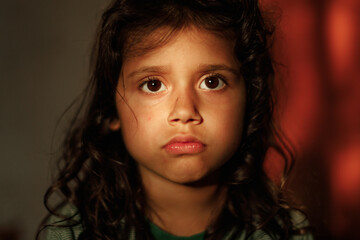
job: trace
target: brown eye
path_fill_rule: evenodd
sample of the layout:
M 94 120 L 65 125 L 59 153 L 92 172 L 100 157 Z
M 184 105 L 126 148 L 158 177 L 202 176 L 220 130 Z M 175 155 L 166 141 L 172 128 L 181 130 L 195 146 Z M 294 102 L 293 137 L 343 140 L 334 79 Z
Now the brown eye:
M 221 77 L 214 75 L 215 76 L 210 76 L 206 77 L 202 82 L 201 81 L 200 88 L 208 90 L 216 90 L 222 88 L 225 84 Z
M 141 87 L 142 90 L 149 93 L 155 93 L 166 90 L 166 88 L 164 84 L 160 81 L 156 79 L 152 79 L 154 80 L 149 80 L 144 82 Z

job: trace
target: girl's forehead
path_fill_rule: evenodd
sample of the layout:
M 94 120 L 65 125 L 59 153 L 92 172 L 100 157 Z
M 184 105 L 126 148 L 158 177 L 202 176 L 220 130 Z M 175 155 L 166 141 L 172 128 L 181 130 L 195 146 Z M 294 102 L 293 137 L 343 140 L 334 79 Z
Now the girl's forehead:
M 205 35 L 200 33 L 209 33 L 206 35 L 212 35 L 216 37 L 224 39 L 230 42 L 232 38 L 229 38 L 230 34 L 220 32 L 216 31 L 212 31 L 191 25 L 177 29 L 166 26 L 159 28 L 147 34 L 143 34 L 139 33 L 130 34 L 125 45 L 123 59 L 138 57 L 143 55 L 148 54 L 155 50 L 175 41 L 181 35 L 192 35 L 195 39 Z M 206 39 L 203 40 L 206 41 Z
M 212 69 L 229 69 L 237 75 L 239 74 L 238 70 L 239 66 L 238 61 L 234 52 L 234 42 L 224 38 L 205 30 L 190 28 L 184 29 L 173 34 L 163 45 L 155 47 L 149 51 L 143 51 L 141 55 L 128 57 L 123 62 L 121 72 L 121 76 L 125 79 L 134 79 L 134 75 L 138 77 L 150 72 L 161 72 L 168 76 L 179 73 L 188 75 L 200 74 L 200 72 L 213 71 Z

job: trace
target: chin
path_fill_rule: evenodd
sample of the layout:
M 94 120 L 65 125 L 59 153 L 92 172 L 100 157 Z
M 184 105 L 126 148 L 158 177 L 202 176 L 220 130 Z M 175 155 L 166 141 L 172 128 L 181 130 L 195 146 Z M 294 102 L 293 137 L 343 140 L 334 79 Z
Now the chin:
M 203 178 L 204 177 L 196 176 L 176 176 L 178 177 L 173 177 L 169 178 L 169 180 L 175 183 L 186 185 L 192 185 L 202 180 Z
M 175 175 L 169 176 L 168 177 L 169 180 L 175 183 L 184 185 L 197 187 L 209 185 L 212 185 L 216 183 L 219 183 L 218 174 L 214 172 L 208 171 L 204 172 L 200 171 L 190 171 L 192 172 L 187 171 L 189 172 L 176 173 Z

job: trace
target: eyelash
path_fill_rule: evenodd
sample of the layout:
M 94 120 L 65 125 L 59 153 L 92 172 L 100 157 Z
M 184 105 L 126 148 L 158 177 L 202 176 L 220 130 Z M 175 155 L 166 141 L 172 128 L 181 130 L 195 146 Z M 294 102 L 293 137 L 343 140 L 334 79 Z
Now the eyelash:
M 227 85 L 227 83 L 226 79 L 222 74 L 216 73 L 210 73 L 204 77 L 203 78 L 200 83 L 199 85 L 199 89 L 206 79 L 213 77 L 215 77 L 222 82 L 222 86 L 218 89 L 217 88 L 211 89 L 209 88 L 204 90 L 208 90 L 213 91 L 221 89 L 225 86 Z M 154 76 L 151 76 L 147 77 L 140 83 L 139 88 L 142 91 L 149 94 L 155 94 L 163 91 L 165 90 L 159 91 L 147 91 L 143 89 L 145 85 L 151 81 L 159 81 L 162 85 L 161 87 L 160 85 L 160 90 L 164 85 L 166 89 L 166 87 L 163 82 L 156 77 Z M 203 89 L 202 87 L 201 89 Z
M 152 92 L 153 91 L 148 91 L 144 90 L 144 86 L 148 83 L 152 81 L 159 81 L 162 85 L 160 86 L 160 90 L 164 85 L 166 89 L 166 87 L 163 82 L 156 77 L 154 76 L 148 76 L 150 77 L 146 77 L 143 81 L 142 80 L 139 86 L 139 89 L 144 92 L 148 94 L 155 94 L 163 91 L 165 90 L 160 91 L 156 91 Z
M 206 79 L 213 77 L 215 77 L 222 82 L 223 85 L 219 88 L 211 89 L 207 89 L 211 91 L 219 90 L 223 88 L 227 85 L 227 83 L 226 76 L 225 78 L 222 74 L 216 73 L 211 73 L 207 75 L 201 80 L 199 87 L 200 86 L 201 86 Z

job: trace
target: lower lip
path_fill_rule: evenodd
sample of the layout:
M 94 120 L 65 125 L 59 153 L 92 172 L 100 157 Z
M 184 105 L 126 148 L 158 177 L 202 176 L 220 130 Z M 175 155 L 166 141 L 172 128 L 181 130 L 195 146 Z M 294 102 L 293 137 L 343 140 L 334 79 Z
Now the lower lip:
M 179 143 L 172 143 L 165 146 L 165 150 L 170 154 L 178 155 L 185 154 L 194 154 L 202 152 L 205 148 L 204 144 L 197 142 L 183 142 Z

